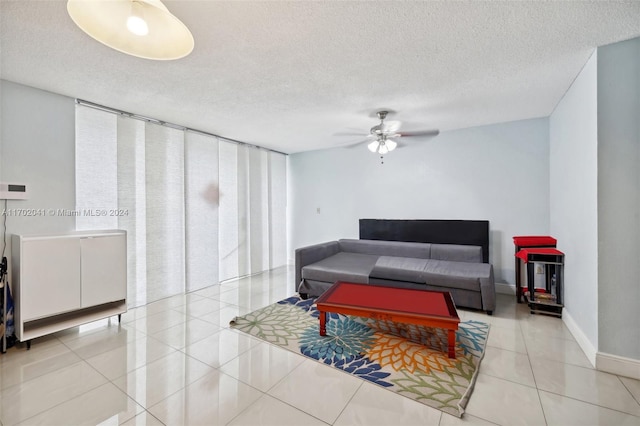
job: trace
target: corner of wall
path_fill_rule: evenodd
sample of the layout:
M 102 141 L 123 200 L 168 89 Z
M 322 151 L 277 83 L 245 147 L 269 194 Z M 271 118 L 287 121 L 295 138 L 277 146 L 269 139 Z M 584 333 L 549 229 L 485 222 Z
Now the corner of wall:
M 598 214 L 598 200 L 597 196 L 598 178 L 597 81 L 597 52 L 593 52 L 550 116 L 550 184 L 549 193 L 550 233 L 558 239 L 558 248 L 565 253 L 565 259 L 572 261 L 564 267 L 564 296 L 567 315 L 565 322 L 593 365 L 598 345 Z

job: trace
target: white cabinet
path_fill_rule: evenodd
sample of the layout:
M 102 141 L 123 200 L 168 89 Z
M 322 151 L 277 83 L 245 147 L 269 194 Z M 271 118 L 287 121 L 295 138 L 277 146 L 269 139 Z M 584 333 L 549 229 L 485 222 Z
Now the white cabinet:
M 126 231 L 115 230 L 111 231 L 97 231 L 55 235 L 12 235 L 12 266 L 14 297 L 16 335 L 20 342 L 99 319 L 126 312 L 127 277 L 126 266 Z

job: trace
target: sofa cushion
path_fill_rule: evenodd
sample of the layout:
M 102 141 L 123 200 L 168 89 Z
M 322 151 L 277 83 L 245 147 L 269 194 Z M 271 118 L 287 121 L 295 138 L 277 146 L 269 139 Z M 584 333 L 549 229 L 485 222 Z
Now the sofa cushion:
M 486 278 L 490 276 L 491 272 L 491 265 L 486 263 L 458 262 L 432 259 L 427 261 L 424 271 L 424 276 L 426 284 L 476 291 L 480 291 L 480 278 Z
M 397 281 L 405 281 L 417 283 L 425 283 L 424 270 L 428 259 L 423 259 L 404 257 L 380 256 L 377 261 L 370 275 L 371 278 L 383 279 Z
M 431 244 L 431 252 L 430 259 L 463 262 L 471 262 L 482 263 L 483 261 L 482 247 L 478 246 L 468 245 L 437 244 Z
M 379 256 L 374 255 L 344 252 L 341 252 L 309 265 L 302 267 L 302 278 L 307 279 L 332 283 L 339 280 L 357 283 L 368 283 L 369 276 Z
M 371 255 L 386 256 L 409 257 L 427 259 L 430 257 L 431 247 L 430 243 L 399 242 L 393 241 L 370 240 L 342 239 L 339 242 L 341 251 L 346 252 L 367 254 Z

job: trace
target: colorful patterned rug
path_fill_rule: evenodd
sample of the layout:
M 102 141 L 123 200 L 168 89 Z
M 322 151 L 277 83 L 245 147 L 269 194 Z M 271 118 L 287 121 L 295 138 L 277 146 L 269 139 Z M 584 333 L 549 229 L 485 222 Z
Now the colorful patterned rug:
M 480 362 L 483 357 L 489 330 L 489 324 L 476 321 L 465 321 L 460 323 L 456 338 L 456 359 L 449 359 L 447 355 L 447 333 L 443 330 L 393 323 L 380 323 L 368 319 L 332 313 L 327 313 L 326 336 L 319 336 L 319 314 L 315 306 L 315 299 L 304 300 L 294 296 L 232 320 L 231 326 L 239 330 L 336 368 L 432 407 L 461 418 L 473 389 Z

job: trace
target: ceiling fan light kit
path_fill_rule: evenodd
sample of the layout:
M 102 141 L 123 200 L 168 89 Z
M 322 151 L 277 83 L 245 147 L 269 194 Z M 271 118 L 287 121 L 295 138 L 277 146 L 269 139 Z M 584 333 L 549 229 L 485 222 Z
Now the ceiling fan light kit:
M 173 60 L 182 58 L 191 53 L 194 47 L 194 39 L 188 28 L 176 17 L 172 14 L 160 0 L 67 0 L 67 11 L 76 25 L 91 37 L 107 46 L 123 53 L 142 58 L 156 60 Z
M 394 140 L 383 138 L 374 141 L 368 144 L 368 148 L 371 152 L 376 153 L 383 155 L 396 149 L 397 144 Z

